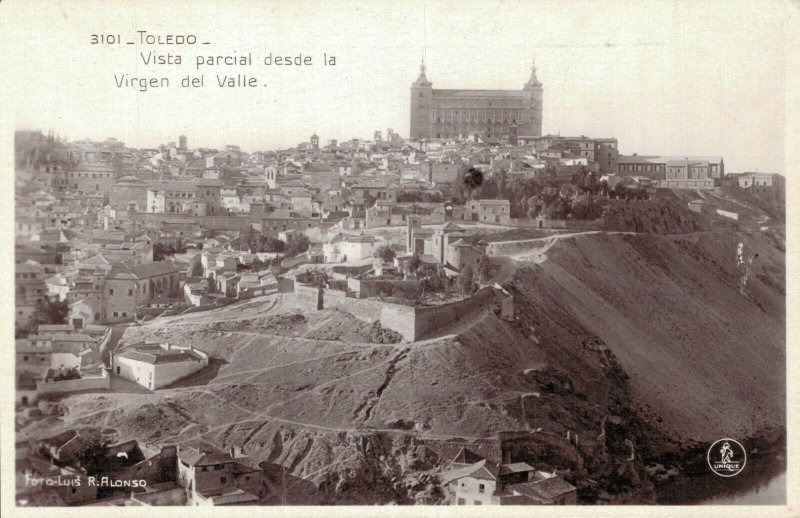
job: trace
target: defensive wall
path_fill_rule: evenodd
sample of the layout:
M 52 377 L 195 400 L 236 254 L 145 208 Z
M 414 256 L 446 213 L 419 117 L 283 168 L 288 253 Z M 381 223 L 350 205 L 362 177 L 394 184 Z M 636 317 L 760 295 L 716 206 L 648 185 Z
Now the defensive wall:
M 386 301 L 374 298 L 358 298 L 349 296 L 346 291 L 306 285 L 294 282 L 294 299 L 296 304 L 309 310 L 336 309 L 348 312 L 359 318 L 372 322 L 379 321 L 383 327 L 393 330 L 401 334 L 405 340 L 415 341 L 432 334 L 441 328 L 455 324 L 478 311 L 487 307 L 491 304 L 494 289 L 489 287 L 482 288 L 470 297 L 458 301 L 432 306 L 415 306 Z
M 422 283 L 418 280 L 395 280 L 373 279 L 360 279 L 351 277 L 347 279 L 347 289 L 355 293 L 358 298 L 365 298 L 381 296 L 402 296 L 406 298 L 413 299 L 422 294 Z

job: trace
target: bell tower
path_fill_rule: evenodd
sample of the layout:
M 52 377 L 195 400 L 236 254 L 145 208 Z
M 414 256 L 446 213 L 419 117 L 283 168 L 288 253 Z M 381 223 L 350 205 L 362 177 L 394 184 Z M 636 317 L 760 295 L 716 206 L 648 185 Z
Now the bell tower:
M 432 83 L 426 78 L 424 57 L 420 67 L 420 73 L 418 79 L 411 85 L 410 108 L 410 127 L 409 138 L 414 140 L 430 138 L 430 113 L 432 106 Z
M 531 70 L 531 76 L 527 83 L 522 87 L 525 94 L 524 106 L 522 112 L 522 119 L 519 130 L 520 135 L 542 136 L 542 112 L 543 90 L 542 85 L 537 76 L 537 70 L 534 58 Z

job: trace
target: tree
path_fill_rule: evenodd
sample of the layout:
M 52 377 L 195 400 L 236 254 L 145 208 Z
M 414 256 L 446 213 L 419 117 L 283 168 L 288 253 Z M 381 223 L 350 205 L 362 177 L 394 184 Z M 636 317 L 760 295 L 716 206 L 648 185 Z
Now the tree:
M 474 273 L 472 267 L 469 265 L 465 265 L 460 272 L 457 278 L 456 285 L 457 283 L 457 288 L 462 295 L 465 296 L 471 293 L 472 291 L 474 280 Z
M 69 305 L 67 301 L 53 301 L 46 297 L 41 301 L 36 303 L 34 310 L 34 314 L 33 321 L 35 325 L 62 324 L 66 324 L 69 311 Z
M 166 256 L 172 256 L 177 253 L 182 253 L 186 252 L 186 246 L 181 244 L 176 245 L 168 244 L 156 243 L 153 247 L 153 261 L 159 261 L 163 260 Z
M 282 241 L 273 237 L 264 235 L 260 235 L 250 240 L 250 245 L 252 252 L 282 253 L 286 248 L 286 244 Z
M 206 279 L 207 283 L 207 290 L 208 294 L 215 293 L 217 288 L 216 283 L 213 276 L 210 273 Z
M 470 191 L 480 186 L 483 182 L 483 173 L 479 170 L 471 166 L 465 173 L 463 178 L 464 184 Z
M 190 277 L 202 277 L 203 272 L 203 268 L 199 254 L 192 259 L 189 274 Z
M 96 476 L 106 471 L 108 467 L 108 461 L 109 455 L 107 442 L 95 436 L 87 445 L 86 447 L 77 457 L 79 464 L 86 472 L 90 476 Z
M 534 219 L 538 214 L 540 210 L 541 206 L 541 202 L 537 195 L 532 195 L 527 201 L 527 215 L 530 219 Z
M 310 245 L 310 241 L 308 237 L 304 234 L 299 234 L 292 240 L 286 248 L 286 253 L 287 257 L 293 257 L 298 255 L 307 251 Z
M 488 256 L 484 254 L 481 257 L 478 264 L 478 282 L 482 284 L 486 284 L 488 282 L 490 274 L 489 269 L 489 260 Z
M 408 263 L 408 268 L 411 273 L 416 273 L 419 268 L 421 265 L 421 260 L 418 254 L 416 252 L 411 258 Z
M 383 245 L 378 249 L 377 253 L 377 257 L 380 257 L 384 263 L 391 263 L 395 260 L 396 255 L 395 251 L 388 245 Z

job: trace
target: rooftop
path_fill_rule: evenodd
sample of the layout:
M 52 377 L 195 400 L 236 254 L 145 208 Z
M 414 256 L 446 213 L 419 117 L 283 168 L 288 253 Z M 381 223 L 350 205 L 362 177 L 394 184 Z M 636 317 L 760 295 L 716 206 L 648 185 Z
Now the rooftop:
M 169 349 L 156 345 L 143 345 L 139 346 L 135 346 L 119 354 L 118 357 L 121 357 L 152 364 L 160 364 L 190 361 L 196 361 L 202 359 L 200 355 L 192 349 Z

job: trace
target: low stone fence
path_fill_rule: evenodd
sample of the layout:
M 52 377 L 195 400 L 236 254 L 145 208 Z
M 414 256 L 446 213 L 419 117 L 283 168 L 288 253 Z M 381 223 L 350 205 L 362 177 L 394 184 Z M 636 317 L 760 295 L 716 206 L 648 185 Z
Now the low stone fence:
M 103 369 L 100 376 L 86 377 L 78 379 L 54 381 L 44 381 L 37 384 L 37 391 L 39 396 L 62 394 L 80 391 L 93 390 L 108 390 L 110 386 L 110 378 L 106 370 Z
M 273 294 L 278 293 L 278 283 L 271 283 L 273 284 L 259 286 L 255 287 L 249 287 L 243 290 L 238 293 L 238 300 L 245 300 L 253 298 L 259 296 Z
M 556 239 L 544 237 L 545 238 L 535 238 L 523 240 L 509 241 L 500 241 L 489 243 L 486 248 L 486 255 L 491 256 L 506 256 L 527 251 L 531 251 L 537 248 L 544 248 L 549 243 L 548 239 Z
M 401 296 L 410 299 L 416 299 L 422 292 L 422 284 L 420 280 L 396 280 L 374 279 L 359 279 L 351 277 L 347 279 L 347 288 L 355 293 L 358 298 L 365 298 L 381 296 Z

